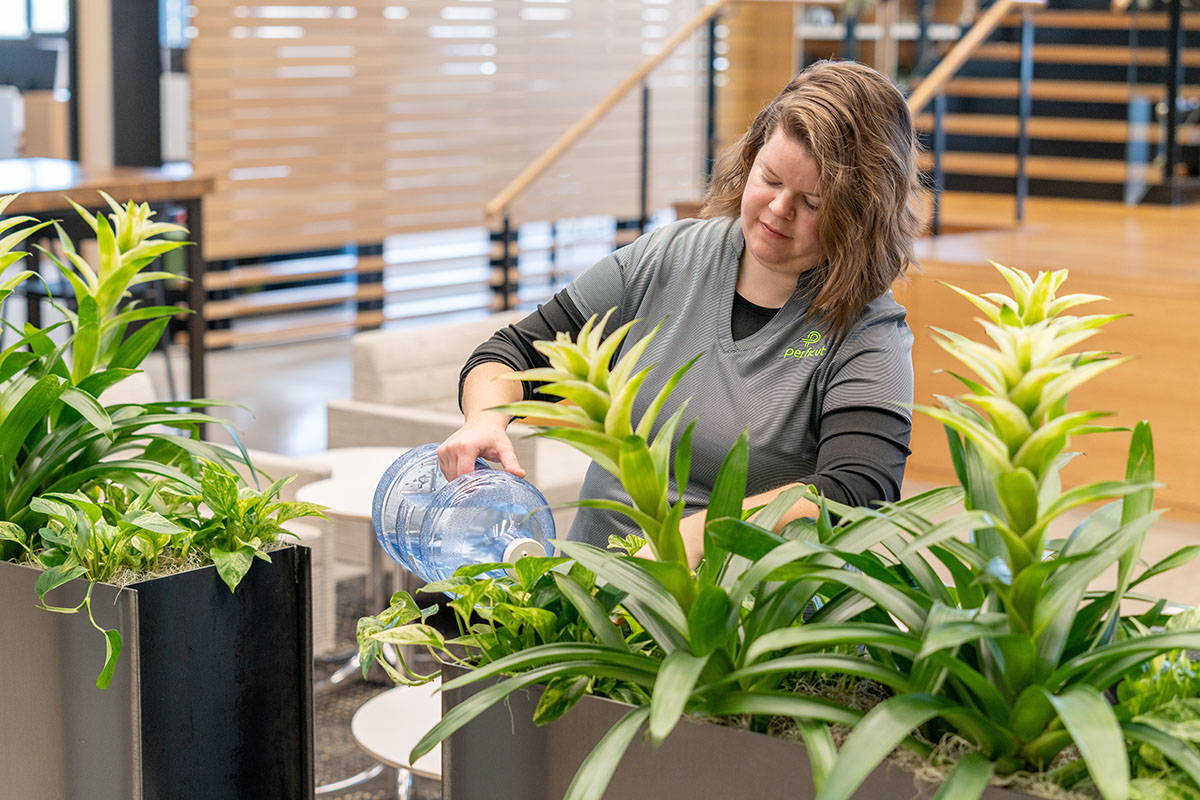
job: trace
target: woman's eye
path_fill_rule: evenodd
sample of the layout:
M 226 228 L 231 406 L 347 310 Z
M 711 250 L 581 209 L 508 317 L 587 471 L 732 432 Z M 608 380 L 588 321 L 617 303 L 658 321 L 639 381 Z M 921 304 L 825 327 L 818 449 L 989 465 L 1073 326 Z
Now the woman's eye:
M 819 210 L 819 206 L 812 203 L 808 198 L 804 198 L 803 203 L 807 209 L 815 212 Z

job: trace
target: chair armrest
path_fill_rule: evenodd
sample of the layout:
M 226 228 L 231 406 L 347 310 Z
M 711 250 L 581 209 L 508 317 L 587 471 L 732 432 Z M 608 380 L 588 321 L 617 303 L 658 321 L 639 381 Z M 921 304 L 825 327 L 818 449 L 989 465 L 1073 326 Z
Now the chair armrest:
M 353 400 L 332 400 L 327 403 L 327 445 L 329 449 L 349 447 L 386 445 L 411 447 L 426 443 L 442 441 L 460 428 L 463 421 L 461 415 L 416 408 Z M 507 429 L 518 460 L 528 473 L 532 473 L 536 465 L 535 439 L 527 438 L 531 430 L 526 426 L 515 422 Z

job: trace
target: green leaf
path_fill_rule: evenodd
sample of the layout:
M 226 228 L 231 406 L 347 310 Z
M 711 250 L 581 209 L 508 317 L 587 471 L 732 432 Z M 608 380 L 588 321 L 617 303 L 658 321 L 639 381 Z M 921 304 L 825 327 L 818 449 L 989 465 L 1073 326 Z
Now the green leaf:
M 1006 513 L 1009 527 L 1019 535 L 1033 527 L 1038 520 L 1038 486 L 1033 473 L 1021 466 L 1012 471 L 1001 473 L 997 479 L 997 493 Z
M 609 676 L 649 685 L 646 671 L 637 665 L 650 659 L 595 646 L 570 643 L 536 647 L 498 660 L 444 684 L 443 691 L 455 689 L 517 667 L 549 660 L 555 662 L 528 671 L 483 688 L 446 712 L 437 724 L 420 739 L 411 751 L 409 763 L 413 763 L 437 744 L 489 708 L 521 688 L 559 676 L 586 674 L 598 677 Z M 568 661 L 573 653 L 582 657 Z M 644 714 L 648 715 L 649 707 L 643 707 Z
M 210 555 L 219 575 L 229 588 L 232 593 L 249 570 L 253 562 L 255 554 L 254 548 L 247 546 L 242 546 L 234 550 L 228 551 L 213 547 L 210 551 Z
M 1130 583 L 1130 588 L 1146 580 L 1155 576 L 1188 564 L 1200 555 L 1200 545 L 1191 545 L 1181 548 L 1152 566 L 1146 570 Z
M 377 642 L 402 646 L 420 646 L 438 648 L 445 648 L 445 640 L 440 631 L 428 625 L 413 622 L 378 631 L 371 634 L 371 638 Z
M 698 656 L 681 649 L 667 654 L 659 671 L 651 696 L 649 727 L 652 742 L 657 748 L 679 720 L 701 674 L 710 656 Z
M 619 445 L 612 438 L 601 432 L 577 428 L 557 427 L 546 429 L 539 429 L 537 436 L 565 442 L 593 460 L 602 468 L 619 479 L 620 469 L 618 464 L 619 456 Z
M 78 384 L 92 372 L 99 345 L 100 331 L 100 314 L 95 300 L 91 296 L 85 295 L 78 298 L 78 309 L 75 327 L 75 334 L 72 341 L 73 361 L 71 373 L 72 383 Z
M 976 751 L 963 756 L 954 767 L 934 797 L 934 800 L 974 800 L 981 797 L 995 768 L 995 764 Z
M 513 567 L 514 572 L 518 582 L 523 589 L 530 590 L 539 579 L 553 568 L 568 561 L 568 559 L 560 557 L 527 557 L 517 560 Z
M 564 541 L 559 544 L 563 552 L 594 572 L 599 576 L 655 611 L 665 622 L 677 631 L 687 632 L 687 619 L 676 598 L 642 566 L 630 557 L 617 556 L 580 542 Z
M 182 533 L 188 530 L 174 521 L 165 517 L 157 512 L 141 510 L 129 512 L 123 516 L 124 521 L 139 528 L 161 534 L 174 535 Z
M 665 513 L 666 497 L 665 475 L 656 474 L 655 466 L 648 447 L 645 440 L 637 436 L 628 436 L 621 442 L 619 461 L 621 483 L 632 499 L 636 507 L 644 513 L 658 519 Z M 656 554 L 659 558 L 672 557 L 678 554 Z
M 87 570 L 79 565 L 68 562 L 63 564 L 47 568 L 36 579 L 34 589 L 39 600 L 44 604 L 46 595 L 54 589 L 70 581 L 85 575 Z
M 955 706 L 952 702 L 944 698 L 927 695 L 910 694 L 892 697 L 872 709 L 855 727 L 843 745 L 834 768 L 816 796 L 816 800 L 849 800 L 862 782 L 887 756 L 894 748 L 904 742 L 913 730 Z
M 710 538 L 707 532 L 707 523 L 725 517 L 741 519 L 745 497 L 749 455 L 748 432 L 743 430 L 724 460 L 714 483 L 706 513 L 705 523 L 706 529 L 704 547 L 705 559 L 700 572 L 701 582 L 710 584 L 715 583 L 724 562 L 725 550 Z
M 576 676 L 565 676 L 550 678 L 540 697 L 533 716 L 533 724 L 541 726 L 557 720 L 573 707 L 588 691 L 591 680 L 586 674 Z
M 1151 727 L 1133 722 L 1127 722 L 1122 725 L 1123 734 L 1135 742 L 1148 746 L 1156 750 L 1182 770 L 1198 785 L 1200 785 L 1200 756 L 1195 749 Z
M 605 735 L 583 762 L 567 790 L 564 800 L 601 800 L 620 760 L 651 711 L 645 707 L 636 707 L 624 715 Z
M 658 415 L 669 396 L 683 377 L 703 354 L 702 352 L 697 354 L 676 370 L 659 391 L 643 413 L 636 429 L 636 434 L 644 439 L 649 440 L 654 423 Z
M 35 426 L 46 424 L 46 413 L 52 406 L 62 393 L 65 387 L 60 378 L 54 375 L 46 375 L 26 389 L 0 425 L 0 463 L 8 465 L 14 464 L 17 453 Z
M 105 629 L 103 632 L 106 644 L 106 653 L 104 665 L 96 681 L 96 688 L 103 690 L 109 687 L 113 679 L 117 662 L 122 651 L 122 637 L 117 629 Z
M 600 643 L 615 649 L 628 651 L 629 647 L 613 620 L 603 609 L 593 596 L 571 577 L 555 573 L 554 579 L 557 586 L 564 597 L 577 611 L 593 632 Z
M 819 791 L 836 764 L 837 750 L 828 725 L 816 720 L 799 717 L 793 717 L 803 740 L 809 757 L 813 775 L 814 787 Z
M 1123 800 L 1128 796 L 1129 766 L 1123 734 L 1112 709 L 1098 691 L 1091 687 L 1076 685 L 1057 696 L 1047 692 L 1047 697 L 1084 758 L 1094 782 L 1105 800 Z
M 23 545 L 27 542 L 28 538 L 25 532 L 20 526 L 8 521 L 0 521 L 0 542 L 9 541 Z
M 108 365 L 109 368 L 132 369 L 138 368 L 147 356 L 154 348 L 160 340 L 169 321 L 166 317 L 146 323 L 124 340 Z
M 105 410 L 92 395 L 75 387 L 66 387 L 60 396 L 63 403 L 76 410 L 83 418 L 103 435 L 111 440 L 114 435 L 111 418 Z
M 688 638 L 692 652 L 699 656 L 706 656 L 724 645 L 726 624 L 731 609 L 729 595 L 721 588 L 711 585 L 705 585 L 700 588 L 688 614 Z

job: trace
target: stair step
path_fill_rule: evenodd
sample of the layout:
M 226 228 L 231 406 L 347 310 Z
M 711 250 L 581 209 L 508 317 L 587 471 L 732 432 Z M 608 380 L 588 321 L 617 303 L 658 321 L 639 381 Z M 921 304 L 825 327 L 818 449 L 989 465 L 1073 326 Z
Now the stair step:
M 1158 84 L 1141 83 L 1134 85 L 1132 93 L 1129 83 L 1055 80 L 1034 80 L 1031 87 L 1033 100 L 1074 101 L 1084 101 L 1118 103 L 1128 102 L 1132 96 L 1154 98 L 1161 98 L 1165 91 L 1163 86 Z M 1017 99 L 1019 92 L 1019 81 L 1011 78 L 955 78 L 946 85 L 946 96 L 1010 99 Z M 1181 93 L 1187 95 L 1200 93 L 1200 86 L 1182 86 Z
M 1031 117 L 1028 121 L 1028 133 L 1031 139 L 1059 140 L 1116 143 L 1130 141 L 1157 142 L 1161 133 L 1160 125 L 1152 123 L 1131 124 L 1126 121 L 1076 118 Z M 944 130 L 949 135 L 958 135 L 1015 138 L 1018 134 L 1018 117 L 1010 115 L 968 114 L 947 114 L 944 121 Z M 1186 145 L 1200 144 L 1200 125 L 1184 125 L 1179 128 L 1180 142 Z M 933 131 L 933 114 L 928 113 L 917 116 L 915 123 L 918 131 L 927 133 Z
M 1145 167 L 1129 167 L 1122 161 L 1076 158 L 1030 156 L 1026 162 L 1026 171 L 1029 178 L 1036 179 L 1080 182 L 1123 183 L 1129 178 L 1131 169 L 1144 170 L 1144 179 L 1150 183 L 1158 183 L 1160 171 Z M 948 152 L 943 156 L 943 168 L 948 173 L 988 176 L 1015 177 L 1017 170 L 1017 159 L 1015 155 L 980 153 Z M 920 160 L 921 167 L 927 170 L 932 169 L 932 154 L 924 153 Z
M 1034 12 L 1034 23 L 1036 28 L 1069 28 L 1125 30 L 1135 27 L 1142 30 L 1165 30 L 1168 26 L 1168 15 L 1164 12 L 1138 12 L 1134 14 L 1114 14 L 1108 11 L 1064 10 L 1047 10 Z M 1200 30 L 1200 13 L 1186 11 L 1182 16 L 1182 25 L 1185 30 Z M 1001 23 L 1005 26 L 1020 26 L 1022 18 L 1018 12 L 1007 17 Z
M 1099 65 L 1127 66 L 1134 57 L 1138 66 L 1166 66 L 1168 54 L 1164 48 L 1141 47 L 1132 49 L 1126 46 L 1055 44 L 1035 44 L 1033 49 L 1034 63 L 1061 63 Z M 1021 45 L 1014 42 L 992 42 L 981 45 L 972 57 L 973 60 L 1014 61 L 1020 59 Z M 1200 52 L 1186 48 L 1181 55 L 1184 67 L 1200 67 Z

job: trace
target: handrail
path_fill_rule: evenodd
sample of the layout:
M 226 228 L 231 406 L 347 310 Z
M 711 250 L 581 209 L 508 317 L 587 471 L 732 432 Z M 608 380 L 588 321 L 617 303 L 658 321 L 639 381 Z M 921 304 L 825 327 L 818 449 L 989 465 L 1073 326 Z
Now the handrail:
M 975 51 L 1000 24 L 1003 19 L 1016 7 L 1044 7 L 1047 0 L 997 0 L 955 45 L 909 96 L 908 105 L 911 114 L 916 115 L 938 94 L 943 91 L 946 85 Z
M 736 0 L 714 0 L 700 11 L 667 41 L 659 52 L 652 56 L 596 105 L 587 112 L 491 200 L 484 207 L 485 214 L 489 219 L 503 212 L 533 181 L 621 100 L 637 83 L 641 82 L 685 40 Z M 937 94 L 941 91 L 962 65 L 997 27 L 1005 16 L 1017 7 L 1044 7 L 1047 0 L 997 0 L 918 86 L 907 100 L 910 111 L 915 116 Z
M 707 23 L 734 0 L 716 0 L 711 4 L 706 6 L 665 43 L 658 53 L 652 56 L 601 101 L 586 113 L 485 206 L 485 215 L 492 217 L 504 210 L 524 189 L 618 103 L 631 88 L 644 79 L 684 41 L 699 28 Z

